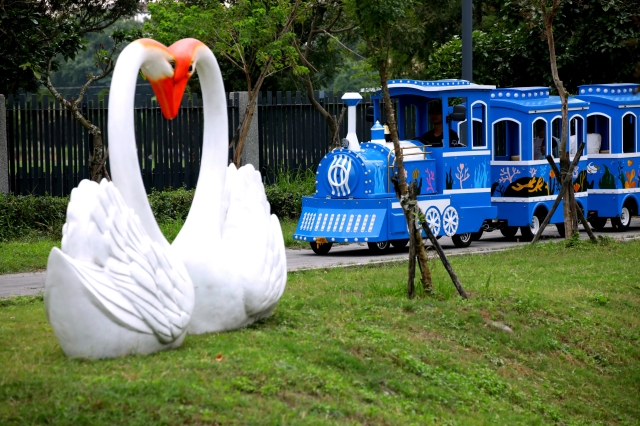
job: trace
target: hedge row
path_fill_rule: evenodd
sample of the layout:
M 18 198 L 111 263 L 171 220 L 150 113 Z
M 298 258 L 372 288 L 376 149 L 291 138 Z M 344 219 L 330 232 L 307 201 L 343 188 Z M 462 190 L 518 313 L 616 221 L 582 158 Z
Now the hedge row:
M 69 197 L 34 196 L 20 196 L 0 194 L 0 241 L 31 237 L 45 236 L 53 238 L 60 238 L 62 229 L 66 218 L 66 213 Z M 283 176 L 277 184 L 265 186 L 265 190 L 271 206 L 271 211 L 279 217 L 289 217 L 294 218 L 300 215 L 302 196 L 312 194 L 314 190 L 312 176 L 305 174 L 304 178 Z M 159 192 L 155 191 L 148 196 L 151 207 L 156 219 L 160 223 L 181 218 L 186 218 L 194 195 L 194 190 L 177 189 L 177 190 Z

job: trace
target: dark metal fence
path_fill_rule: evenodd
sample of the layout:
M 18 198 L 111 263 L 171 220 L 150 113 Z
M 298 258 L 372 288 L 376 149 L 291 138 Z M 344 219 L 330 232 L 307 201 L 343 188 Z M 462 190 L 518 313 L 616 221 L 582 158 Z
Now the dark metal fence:
M 92 137 L 61 104 L 45 95 L 39 100 L 35 95 L 27 96 L 22 95 L 15 98 L 10 96 L 8 100 L 7 117 L 7 131 L 10 191 L 15 194 L 52 195 L 56 196 L 67 195 L 83 179 L 89 178 L 89 154 L 92 148 Z M 202 102 L 195 94 L 190 101 L 184 96 L 179 115 L 172 121 L 164 119 L 156 102 L 152 100 L 150 95 L 136 95 L 134 111 L 135 127 L 135 137 L 142 176 L 147 191 L 185 186 L 189 189 L 195 187 L 199 171 L 202 142 Z M 95 95 L 82 104 L 82 113 L 102 130 L 104 147 L 110 143 L 107 127 L 108 111 L 108 94 L 101 100 Z M 239 122 L 238 94 L 228 101 L 228 111 L 230 134 Z M 228 155 L 234 155 L 231 149 Z
M 261 171 L 267 182 L 273 182 L 278 173 L 284 171 L 302 171 L 315 168 L 320 160 L 328 151 L 331 139 L 329 129 L 324 118 L 309 101 L 305 93 L 297 92 L 287 92 L 283 93 L 278 91 L 274 94 L 270 92 L 260 94 L 258 101 L 259 120 L 260 160 Z M 341 98 L 342 92 L 317 91 L 314 98 L 332 115 L 339 117 L 344 104 Z M 357 107 L 356 132 L 360 141 L 370 140 L 371 123 L 365 122 L 365 111 L 367 106 L 371 105 L 370 94 L 365 94 L 363 101 Z M 340 138 L 346 136 L 348 127 L 346 112 L 340 130 Z
M 89 156 L 92 146 L 92 138 L 60 103 L 45 95 L 38 99 L 35 95 L 8 97 L 7 114 L 7 131 L 10 191 L 15 194 L 66 195 L 82 180 L 89 177 Z M 195 94 L 190 101 L 185 95 L 178 118 L 170 121 L 164 119 L 158 106 L 149 95 L 135 95 L 135 122 L 136 142 L 141 173 L 147 191 L 182 187 L 195 188 L 199 171 L 203 124 L 202 101 Z M 330 144 L 329 130 L 325 120 L 307 99 L 306 94 L 298 92 L 261 93 L 258 102 L 259 168 L 266 182 L 274 182 L 278 172 L 313 169 L 327 152 Z M 108 148 L 109 138 L 107 129 L 108 109 L 108 94 L 101 100 L 95 95 L 88 98 L 82 105 L 82 113 L 102 130 L 104 143 Z M 371 104 L 370 95 L 365 93 L 363 101 L 357 106 L 356 134 L 361 141 L 370 139 L 371 123 L 365 122 L 365 109 Z M 315 92 L 316 98 L 331 115 L 339 116 L 343 107 L 340 92 Z M 230 141 L 244 111 L 239 111 L 239 93 L 234 93 L 228 102 L 229 136 Z M 347 113 L 340 128 L 340 138 L 346 136 L 348 127 Z M 229 158 L 233 158 L 233 149 L 229 148 Z

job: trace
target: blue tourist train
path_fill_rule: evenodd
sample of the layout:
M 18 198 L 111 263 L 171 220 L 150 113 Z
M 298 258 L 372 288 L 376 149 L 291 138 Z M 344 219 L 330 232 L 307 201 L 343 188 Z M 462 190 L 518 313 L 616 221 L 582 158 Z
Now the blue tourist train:
M 418 202 L 433 233 L 438 236 L 450 236 L 457 247 L 469 246 L 473 233 L 478 231 L 486 221 L 497 217 L 497 208 L 491 204 L 490 162 L 491 154 L 488 108 L 491 93 L 495 86 L 478 85 L 461 80 L 442 80 L 433 82 L 409 80 L 393 80 L 389 82 L 389 93 L 397 103 L 396 113 L 407 182 L 415 181 L 420 189 Z M 380 93 L 373 96 L 374 109 L 373 116 L 372 140 L 359 144 L 355 135 L 355 106 L 361 98 L 356 94 L 347 94 L 344 99 L 349 106 L 349 131 L 347 136 L 348 146 L 330 151 L 317 166 L 316 194 L 302 199 L 302 213 L 294 236 L 296 240 L 308 241 L 316 253 L 328 253 L 333 243 L 365 242 L 373 251 L 386 249 L 391 245 L 404 248 L 409 238 L 405 217 L 395 194 L 391 179 L 397 173 L 393 143 L 385 141 L 381 124 Z M 434 135 L 433 129 L 440 127 L 440 135 Z
M 459 80 L 420 81 L 414 80 L 390 80 L 389 91 L 395 105 L 400 143 L 403 154 L 407 183 L 415 181 L 419 189 L 418 202 L 432 231 L 438 236 L 449 236 L 457 247 L 466 247 L 485 232 L 499 230 L 504 236 L 514 237 L 519 230 L 523 240 L 532 239 L 560 191 L 560 181 L 546 160 L 546 155 L 551 154 L 558 164 L 562 124 L 560 98 L 550 95 L 548 87 L 502 88 Z M 327 254 L 333 243 L 366 242 L 371 250 L 381 251 L 391 247 L 405 247 L 409 238 L 405 218 L 390 181 L 397 173 L 393 144 L 384 138 L 381 92 L 373 95 L 372 140 L 360 143 L 355 133 L 355 107 L 362 99 L 359 94 L 349 93 L 342 98 L 349 107 L 349 130 L 342 148 L 332 150 L 319 163 L 316 173 L 316 194 L 302 199 L 302 213 L 293 239 L 309 242 L 316 254 Z M 572 159 L 581 142 L 585 142 L 584 152 L 572 173 L 576 201 L 596 229 L 602 229 L 610 218 L 614 228 L 627 229 L 632 215 L 638 214 L 640 170 L 634 163 L 640 155 L 637 137 L 640 96 L 634 97 L 638 85 L 629 84 L 581 85 L 579 96 L 569 98 L 569 122 L 566 148 Z M 550 220 L 564 236 L 564 222 L 562 204 Z

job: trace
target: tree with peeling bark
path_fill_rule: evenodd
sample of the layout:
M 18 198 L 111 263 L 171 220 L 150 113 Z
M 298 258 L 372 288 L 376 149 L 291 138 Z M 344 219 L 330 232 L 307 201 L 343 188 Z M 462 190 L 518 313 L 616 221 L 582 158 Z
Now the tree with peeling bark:
M 553 30 L 553 23 L 562 5 L 568 0 L 521 0 L 521 6 L 525 16 L 530 22 L 542 22 L 544 35 L 548 43 L 550 66 L 553 80 L 561 100 L 562 127 L 559 148 L 561 181 L 565 187 L 561 190 L 558 198 L 564 198 L 564 214 L 565 238 L 570 239 L 574 232 L 578 232 L 578 208 L 573 187 L 570 183 L 569 178 L 572 174 L 570 157 L 567 149 L 568 121 L 568 100 L 569 94 L 559 76 L 556 58 L 556 51 Z M 541 226 L 533 242 L 537 241 L 545 227 Z M 553 213 L 552 209 L 543 223 L 548 223 L 548 220 Z M 588 223 L 584 221 L 586 227 L 590 230 Z
M 218 57 L 228 61 L 244 75 L 248 96 L 248 103 L 230 144 L 235 148 L 233 161 L 237 167 L 241 166 L 243 148 L 257 104 L 258 95 L 266 78 L 289 68 L 297 75 L 308 72 L 306 67 L 298 63 L 298 54 L 293 44 L 292 27 L 295 21 L 302 18 L 310 7 L 307 1 L 297 0 L 236 0 L 229 2 L 221 2 L 217 0 L 204 0 L 196 2 L 162 0 L 148 6 L 152 19 L 144 28 L 157 40 L 168 45 L 182 38 L 191 37 L 196 38 L 207 44 Z
M 314 107 L 324 118 L 329 129 L 330 140 L 329 149 L 340 147 L 339 131 L 347 108 L 343 107 L 339 115 L 333 115 L 325 109 L 321 103 L 315 98 L 314 86 L 318 80 L 319 75 L 326 76 L 334 71 L 343 63 L 345 55 L 352 55 L 360 59 L 364 58 L 344 44 L 337 36 L 343 38 L 351 32 L 355 27 L 344 12 L 344 2 L 340 0 L 315 0 L 309 3 L 310 7 L 306 18 L 299 23 L 294 24 L 293 31 L 295 35 L 293 42 L 300 59 L 300 63 L 308 68 L 308 72 L 299 74 L 298 78 L 304 87 L 309 100 Z

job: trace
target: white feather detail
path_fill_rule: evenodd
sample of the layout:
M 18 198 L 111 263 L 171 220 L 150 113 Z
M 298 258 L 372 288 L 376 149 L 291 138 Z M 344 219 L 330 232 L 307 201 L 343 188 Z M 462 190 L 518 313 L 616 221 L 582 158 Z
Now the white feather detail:
M 162 249 L 158 243 L 151 240 L 142 227 L 138 216 L 127 207 L 118 190 L 112 183 L 104 180 L 99 184 L 84 179 L 72 192 L 67 214 L 67 222 L 63 228 L 62 251 L 70 258 L 70 262 L 81 278 L 83 284 L 118 323 L 125 327 L 138 332 L 155 335 L 160 343 L 171 343 L 185 332 L 194 306 L 192 283 L 181 261 L 169 251 Z
M 232 163 L 227 169 L 222 205 L 224 206 L 221 229 L 222 245 L 229 248 L 228 252 L 230 256 L 241 256 L 249 260 L 237 274 L 244 286 L 244 299 L 246 315 L 253 321 L 264 318 L 270 315 L 284 291 L 286 284 L 286 257 L 280 224 L 276 216 L 270 214 L 270 206 L 267 200 L 260 173 L 249 164 L 238 169 Z

